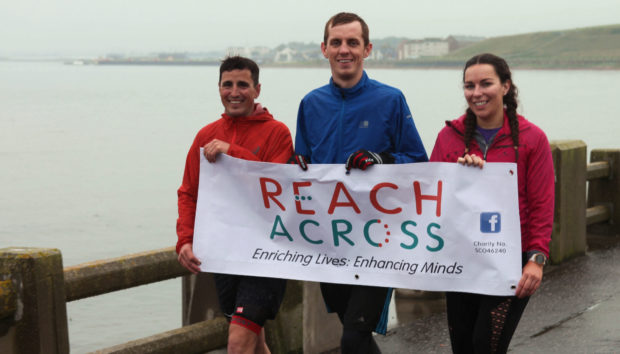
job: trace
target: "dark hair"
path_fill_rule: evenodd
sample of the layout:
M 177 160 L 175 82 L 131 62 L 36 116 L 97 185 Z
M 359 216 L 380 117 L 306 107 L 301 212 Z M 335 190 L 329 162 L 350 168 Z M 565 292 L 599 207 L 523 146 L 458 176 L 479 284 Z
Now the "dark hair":
M 471 66 L 478 64 L 488 64 L 493 66 L 495 72 L 498 76 L 502 84 L 509 82 L 510 86 L 508 91 L 503 97 L 503 101 L 509 121 L 513 146 L 515 150 L 515 161 L 518 161 L 519 134 L 519 127 L 517 113 L 516 111 L 518 104 L 517 98 L 518 94 L 518 89 L 512 80 L 511 73 L 508 65 L 504 59 L 495 55 L 489 53 L 485 53 L 474 56 L 466 62 L 463 72 L 463 82 L 465 79 L 465 72 Z M 465 139 L 465 153 L 469 152 L 470 143 L 477 125 L 476 117 L 470 107 L 466 112 L 464 141 Z
M 326 24 L 324 30 L 324 39 L 323 43 L 327 46 L 327 42 L 329 33 L 329 29 L 335 26 L 340 25 L 351 23 L 356 21 L 360 22 L 362 29 L 362 38 L 364 42 L 364 47 L 368 46 L 370 42 L 369 39 L 369 29 L 367 25 L 363 19 L 359 16 L 357 14 L 345 12 L 340 12 L 329 19 Z
M 237 70 L 242 70 L 246 69 L 250 71 L 253 82 L 255 86 L 259 84 L 259 68 L 257 64 L 251 59 L 239 56 L 229 56 L 223 60 L 220 66 L 219 81 L 217 82 L 221 82 L 222 74 L 223 72 Z

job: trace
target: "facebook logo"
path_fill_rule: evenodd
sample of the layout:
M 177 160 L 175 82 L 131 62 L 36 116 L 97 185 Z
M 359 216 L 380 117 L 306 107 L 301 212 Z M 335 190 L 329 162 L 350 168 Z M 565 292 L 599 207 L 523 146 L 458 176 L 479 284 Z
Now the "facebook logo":
M 480 231 L 483 233 L 499 233 L 501 230 L 501 217 L 500 213 L 496 212 L 484 212 L 480 214 Z

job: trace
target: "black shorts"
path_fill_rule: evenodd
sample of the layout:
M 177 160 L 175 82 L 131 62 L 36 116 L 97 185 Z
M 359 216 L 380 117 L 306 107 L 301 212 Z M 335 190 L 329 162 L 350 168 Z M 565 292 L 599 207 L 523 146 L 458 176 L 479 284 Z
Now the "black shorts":
M 328 311 L 337 313 L 345 329 L 361 331 L 372 331 L 385 335 L 387 328 L 388 312 L 393 288 L 380 287 L 325 283 L 321 283 L 320 285 L 323 298 L 328 308 Z
M 263 327 L 267 319 L 274 319 L 276 316 L 284 296 L 286 285 L 286 280 L 282 279 L 220 274 L 214 274 L 218 297 L 221 309 L 228 318 L 238 317 L 250 321 L 258 326 Z

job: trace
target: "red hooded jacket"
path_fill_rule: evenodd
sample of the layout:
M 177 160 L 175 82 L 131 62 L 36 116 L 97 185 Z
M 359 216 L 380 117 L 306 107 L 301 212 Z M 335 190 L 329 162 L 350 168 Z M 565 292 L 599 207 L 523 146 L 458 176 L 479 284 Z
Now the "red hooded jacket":
M 257 104 L 254 112 L 251 116 L 233 118 L 225 114 L 218 120 L 202 128 L 198 133 L 188 152 L 182 184 L 178 190 L 178 208 L 179 216 L 177 220 L 177 231 L 178 241 L 176 247 L 177 254 L 183 244 L 193 243 L 194 223 L 197 199 L 200 167 L 200 148 L 215 138 L 230 143 L 228 155 L 242 159 L 267 162 L 286 163 L 293 153 L 293 146 L 290 131 L 284 123 L 275 120 L 268 110 Z
M 521 116 L 518 116 L 519 128 L 519 143 L 517 164 L 519 207 L 521 225 L 522 251 L 541 251 L 549 256 L 549 244 L 553 227 L 555 179 L 551 151 L 546 135 L 542 130 Z M 446 125 L 438 135 L 430 160 L 436 162 L 454 162 L 465 153 L 464 132 L 464 126 L 465 114 L 454 121 L 446 121 Z M 487 150 L 485 158 L 486 162 L 515 162 L 515 154 L 507 115 L 504 113 L 504 123 L 498 132 Z M 484 155 L 475 139 L 471 140 L 469 154 Z

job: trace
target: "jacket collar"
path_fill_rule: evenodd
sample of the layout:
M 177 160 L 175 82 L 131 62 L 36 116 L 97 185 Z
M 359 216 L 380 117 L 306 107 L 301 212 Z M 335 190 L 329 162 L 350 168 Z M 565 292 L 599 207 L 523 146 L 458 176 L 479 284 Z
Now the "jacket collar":
M 454 129 L 461 135 L 463 135 L 465 130 L 464 126 L 464 122 L 466 115 L 464 114 L 457 119 L 450 121 L 446 121 L 446 126 L 450 127 Z M 496 136 L 505 135 L 510 135 L 510 126 L 508 122 L 508 117 L 504 109 L 504 121 L 502 126 L 498 132 Z M 517 115 L 519 123 L 519 131 L 522 131 L 531 124 L 527 120 L 519 115 Z
M 330 78 L 330 83 L 329 85 L 333 94 L 339 97 L 350 97 L 355 96 L 361 93 L 363 88 L 365 87 L 369 79 L 365 71 L 363 71 L 361 78 L 357 84 L 350 88 L 340 88 L 334 83 L 333 78 L 334 77 Z
M 254 111 L 251 115 L 243 117 L 229 117 L 226 113 L 222 113 L 222 117 L 227 123 L 231 124 L 235 122 L 254 121 L 262 121 L 273 120 L 273 117 L 267 109 L 267 108 L 262 106 L 260 103 L 256 103 L 254 107 Z

